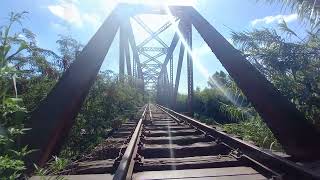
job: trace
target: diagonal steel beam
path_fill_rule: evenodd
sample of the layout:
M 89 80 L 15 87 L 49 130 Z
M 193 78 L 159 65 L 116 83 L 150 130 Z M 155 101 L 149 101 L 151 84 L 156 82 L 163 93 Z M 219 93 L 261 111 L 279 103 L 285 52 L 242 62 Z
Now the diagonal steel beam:
M 309 159 L 314 160 L 320 158 L 320 141 L 314 141 L 320 138 L 320 133 L 316 130 L 314 126 L 307 121 L 302 113 L 298 111 L 294 104 L 292 103 L 284 96 L 251 64 L 247 60 L 241 53 L 241 52 L 236 49 L 204 18 L 193 8 L 185 9 L 184 13 L 187 18 L 194 26 L 216 56 L 245 95 L 252 103 L 255 108 L 266 123 L 270 128 L 273 133 L 282 145 L 286 152 L 298 159 Z
M 160 64 L 162 63 L 158 60 L 157 59 L 157 58 L 162 56 L 163 55 L 165 54 L 162 52 L 160 52 L 154 56 L 152 56 L 148 54 L 145 52 L 141 52 L 141 54 L 148 58 L 150 58 L 142 63 L 145 64 L 146 64 L 152 61 L 156 62 L 156 63 Z
M 27 164 L 33 167 L 33 163 L 37 163 L 40 167 L 45 165 L 46 161 L 54 154 L 58 152 L 73 124 L 76 116 L 79 111 L 84 100 L 98 73 L 104 59 L 109 49 L 121 22 L 127 18 L 126 16 L 119 16 L 117 15 L 123 11 L 116 7 L 83 49 L 81 53 L 77 56 L 75 60 L 63 75 L 48 95 L 40 104 L 36 110 L 31 114 L 31 118 L 26 125 L 27 128 L 32 128 L 22 137 L 21 141 L 23 146 L 28 145 L 29 148 L 38 150 L 28 155 L 27 159 L 31 161 Z
M 160 75 L 165 72 L 163 71 L 165 70 L 168 63 L 173 54 L 173 52 L 179 40 L 179 37 L 177 33 L 175 33 L 169 48 L 168 49 L 167 54 L 163 63 L 162 66 L 160 73 Z
M 154 35 L 152 35 L 147 38 L 142 42 L 138 45 L 138 47 L 142 47 L 152 40 L 155 36 L 157 36 L 161 33 L 167 29 L 172 25 L 171 21 L 169 21 L 166 23 L 155 32 L 152 34 Z M 177 18 L 174 20 L 176 21 L 179 19 Z
M 146 31 L 150 34 L 150 38 L 151 37 L 158 41 L 163 47 L 167 48 L 168 46 L 167 47 L 166 43 L 162 42 L 164 41 L 157 36 L 159 35 L 154 35 L 154 33 L 142 20 L 138 17 L 133 17 L 134 20 Z M 144 44 L 141 46 L 140 45 L 137 47 L 142 47 L 144 45 L 146 44 Z

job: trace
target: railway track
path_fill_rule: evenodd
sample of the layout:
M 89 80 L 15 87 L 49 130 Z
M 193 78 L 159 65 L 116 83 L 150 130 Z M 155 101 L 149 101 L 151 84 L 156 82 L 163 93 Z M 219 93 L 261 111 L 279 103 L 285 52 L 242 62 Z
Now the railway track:
M 96 147 L 93 152 L 72 165 L 65 173 L 69 179 L 176 179 L 274 179 L 319 179 L 319 176 L 312 171 L 291 161 L 261 150 L 254 146 L 237 139 L 188 117 L 161 106 L 150 104 L 143 107 L 138 115 L 141 117 L 124 124 L 109 138 L 103 143 Z

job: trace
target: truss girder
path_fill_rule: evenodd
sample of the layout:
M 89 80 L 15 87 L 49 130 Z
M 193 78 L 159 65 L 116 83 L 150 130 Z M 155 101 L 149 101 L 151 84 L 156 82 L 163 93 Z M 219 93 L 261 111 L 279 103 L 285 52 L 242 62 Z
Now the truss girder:
M 167 65 L 172 56 L 173 51 L 178 41 L 178 34 L 175 35 L 171 44 L 167 50 L 165 61 L 162 65 L 161 72 L 156 76 L 154 74 L 144 77 L 142 70 L 137 46 L 129 19 L 137 15 L 150 13 L 165 14 L 167 9 L 160 7 L 156 7 L 144 5 L 119 4 L 111 13 L 81 52 L 67 70 L 62 76 L 48 95 L 32 113 L 30 119 L 25 127 L 30 129 L 21 139 L 21 146 L 27 146 L 38 151 L 30 153 L 26 159 L 30 160 L 41 167 L 44 166 L 49 158 L 58 153 L 74 122 L 76 117 L 79 112 L 84 101 L 99 72 L 99 70 L 115 36 L 119 29 L 121 23 L 125 23 L 127 37 L 131 47 L 133 56 L 133 72 L 137 86 L 152 88 L 157 87 L 157 92 L 158 102 L 165 104 L 168 99 L 169 79 L 167 69 Z M 169 9 L 173 15 L 185 20 L 188 24 L 192 25 L 200 35 L 253 106 L 281 144 L 284 150 L 295 160 L 312 160 L 320 158 L 320 141 L 315 140 L 320 138 L 320 134 L 296 107 L 256 69 L 247 60 L 240 51 L 236 49 L 204 18 L 192 7 L 180 6 L 170 6 Z M 150 32 L 151 38 L 159 38 L 158 33 Z M 192 58 L 188 57 L 188 67 L 191 67 Z M 191 39 L 188 39 L 188 45 L 191 46 Z M 193 91 L 193 88 L 188 88 L 189 93 Z M 165 30 L 161 29 L 155 32 L 162 32 Z M 162 48 L 167 48 L 164 42 Z M 192 78 L 191 73 L 187 79 Z M 248 155 L 254 157 L 254 153 Z M 145 91 L 142 87 L 140 91 Z M 151 83 L 144 84 L 147 81 Z M 245 150 L 240 148 L 239 151 Z M 163 27 L 170 26 L 168 24 Z M 122 56 L 121 61 L 124 62 Z

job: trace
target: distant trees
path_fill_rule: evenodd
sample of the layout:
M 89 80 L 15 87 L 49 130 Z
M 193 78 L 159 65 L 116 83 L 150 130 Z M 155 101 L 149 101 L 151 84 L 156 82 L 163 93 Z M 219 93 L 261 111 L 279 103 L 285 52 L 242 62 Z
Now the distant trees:
M 59 60 L 57 64 L 58 64 L 59 68 L 64 72 L 65 70 L 69 68 L 70 64 L 76 59 L 77 53 L 79 53 L 81 50 L 83 46 L 81 43 L 69 36 L 59 35 L 59 39 L 55 42 L 58 44 L 58 48 L 59 52 L 61 55 Z

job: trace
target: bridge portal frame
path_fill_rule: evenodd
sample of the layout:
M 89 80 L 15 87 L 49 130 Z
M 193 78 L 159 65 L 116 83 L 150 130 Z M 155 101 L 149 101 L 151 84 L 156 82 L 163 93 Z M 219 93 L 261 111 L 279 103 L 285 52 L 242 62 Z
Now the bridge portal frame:
M 136 64 L 137 69 L 133 69 L 134 75 L 143 82 L 143 75 L 137 47 L 135 41 L 131 25 L 128 19 L 138 14 L 166 14 L 165 8 L 143 5 L 139 5 L 119 4 L 112 12 L 74 61 L 66 72 L 62 76 L 59 81 L 48 95 L 41 103 L 37 109 L 32 114 L 31 119 L 26 126 L 32 129 L 25 134 L 22 139 L 22 144 L 27 145 L 32 149 L 39 149 L 30 155 L 29 159 L 41 166 L 45 165 L 46 161 L 54 154 L 58 152 L 63 142 L 71 128 L 84 100 L 98 73 L 104 59 L 119 28 L 124 27 L 126 36 L 121 42 L 125 43 L 129 42 L 133 55 L 133 60 Z M 298 159 L 319 159 L 320 145 L 320 141 L 314 141 L 319 138 L 319 133 L 305 118 L 288 99 L 281 94 L 261 73 L 251 65 L 241 53 L 236 49 L 205 19 L 192 7 L 174 6 L 169 6 L 171 13 L 193 26 L 198 32 L 213 52 L 242 91 L 258 112 L 262 118 L 282 145 L 286 152 Z M 172 42 L 167 51 L 167 56 L 162 66 L 161 72 L 158 78 L 158 88 L 161 79 L 164 83 L 169 83 L 167 69 L 167 65 L 172 55 L 172 53 L 180 37 L 176 33 Z M 121 66 L 123 66 L 125 56 L 121 55 Z M 177 89 L 177 77 L 174 94 L 176 95 Z M 188 88 L 189 92 L 194 89 Z M 191 57 L 187 58 L 192 62 Z M 189 39 L 189 45 L 192 43 Z

